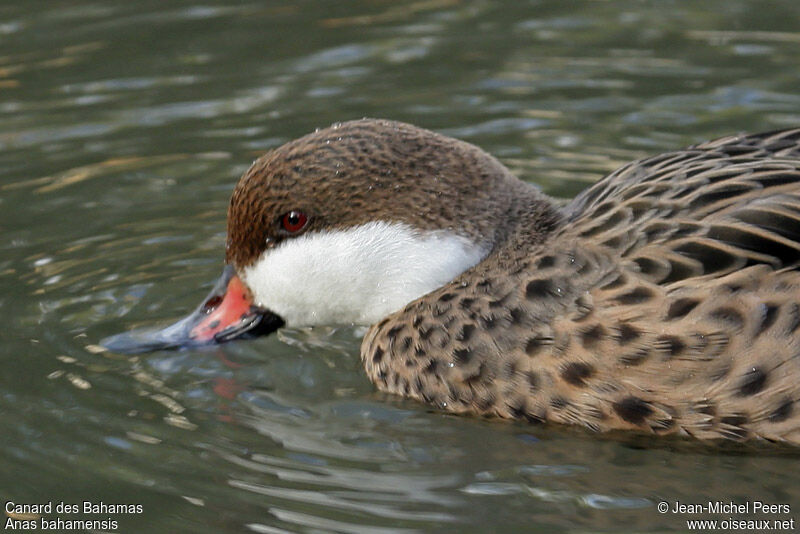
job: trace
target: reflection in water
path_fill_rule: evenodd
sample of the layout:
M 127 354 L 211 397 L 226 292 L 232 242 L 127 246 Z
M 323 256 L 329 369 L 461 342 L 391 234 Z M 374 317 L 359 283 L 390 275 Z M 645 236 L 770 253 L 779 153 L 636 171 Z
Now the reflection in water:
M 166 5 L 117 1 L 67 6 L 51 1 L 0 6 L 0 231 L 0 308 L 6 321 L 0 332 L 0 484 L 16 502 L 99 500 L 143 504 L 143 515 L 118 517 L 123 532 L 314 532 L 659 531 L 683 529 L 682 518 L 655 512 L 657 501 L 759 500 L 800 506 L 793 457 L 673 449 L 673 444 L 627 444 L 578 432 L 446 415 L 419 404 L 376 393 L 362 373 L 358 353 L 361 332 L 351 328 L 286 331 L 267 339 L 207 350 L 125 357 L 98 350 L 96 340 L 125 328 L 163 324 L 192 310 L 219 272 L 225 242 L 225 213 L 232 185 L 253 159 L 269 148 L 331 122 L 366 116 L 405 120 L 477 143 L 550 194 L 566 199 L 628 160 L 734 131 L 760 130 L 800 124 L 796 3 L 742 0 L 660 5 L 643 3 L 430 1 L 320 3 L 304 1 L 202 6 L 183 0 Z

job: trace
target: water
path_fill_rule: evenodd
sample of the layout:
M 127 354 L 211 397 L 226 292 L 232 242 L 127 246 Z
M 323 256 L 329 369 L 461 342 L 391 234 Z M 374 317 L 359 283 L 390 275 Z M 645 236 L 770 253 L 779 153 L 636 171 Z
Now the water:
M 227 201 L 238 176 L 261 152 L 322 125 L 351 118 L 377 116 L 407 121 L 477 143 L 549 193 L 565 199 L 629 159 L 734 132 L 800 125 L 800 8 L 795 1 L 619 2 L 496 2 L 456 0 L 262 3 L 60 2 L 43 0 L 0 4 L 0 307 L 4 321 L 0 337 L 0 495 L 18 503 L 141 503 L 141 514 L 56 515 L 62 519 L 114 518 L 119 532 L 409 532 L 413 531 L 650 532 L 684 530 L 687 516 L 656 512 L 657 502 L 760 501 L 789 504 L 793 513 L 761 517 L 788 520 L 800 511 L 796 457 L 642 447 L 562 429 L 449 416 L 422 405 L 377 393 L 359 369 L 359 332 L 352 329 L 298 331 L 212 350 L 123 357 L 94 351 L 96 340 L 123 329 L 167 322 L 193 309 L 221 270 Z

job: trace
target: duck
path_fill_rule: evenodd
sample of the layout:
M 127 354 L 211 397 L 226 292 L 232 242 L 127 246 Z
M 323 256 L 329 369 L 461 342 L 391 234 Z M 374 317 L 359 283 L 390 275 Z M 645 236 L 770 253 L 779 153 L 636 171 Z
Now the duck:
M 631 162 L 592 185 L 564 205 L 514 176 L 501 162 L 474 145 L 412 125 L 389 120 L 361 119 L 332 125 L 285 144 L 257 159 L 238 181 L 229 203 L 224 273 L 202 304 L 188 317 L 164 329 L 127 332 L 102 341 L 115 352 L 137 352 L 208 345 L 268 334 L 278 329 L 340 324 L 368 326 L 359 351 L 365 372 L 379 390 L 424 402 L 448 413 L 581 427 L 593 432 L 675 437 L 708 442 L 761 442 L 800 446 L 800 127 L 752 135 L 733 135 Z

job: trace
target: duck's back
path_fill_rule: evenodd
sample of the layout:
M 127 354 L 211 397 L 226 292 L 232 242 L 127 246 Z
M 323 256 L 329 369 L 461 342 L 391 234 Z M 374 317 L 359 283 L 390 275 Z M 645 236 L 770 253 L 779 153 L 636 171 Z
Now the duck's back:
M 718 274 L 727 267 L 740 268 L 739 263 L 767 263 L 776 267 L 786 267 L 798 261 L 800 246 L 800 128 L 751 136 L 729 137 L 634 162 L 621 168 L 581 194 L 566 209 L 568 221 L 562 234 L 571 233 L 616 250 L 625 255 L 656 255 L 651 247 L 666 246 L 684 258 L 697 260 L 703 266 L 668 255 L 675 265 L 642 265 L 649 271 L 672 267 L 663 280 L 655 276 L 655 281 L 663 283 L 705 274 Z M 720 255 L 730 261 L 721 265 Z
M 633 429 L 660 434 L 679 433 L 706 439 L 727 438 L 740 440 L 757 437 L 800 444 L 800 197 L 800 129 L 758 135 L 726 138 L 635 162 L 623 167 L 577 197 L 564 211 L 564 219 L 543 245 L 527 246 L 523 236 L 512 240 L 450 284 L 414 302 L 371 329 L 361 349 L 372 380 L 385 389 L 435 403 L 450 410 L 584 425 L 595 430 Z

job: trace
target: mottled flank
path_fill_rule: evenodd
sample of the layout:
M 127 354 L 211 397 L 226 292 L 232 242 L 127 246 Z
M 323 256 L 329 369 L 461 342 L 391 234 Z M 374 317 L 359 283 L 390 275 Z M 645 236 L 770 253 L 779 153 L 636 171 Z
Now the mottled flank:
M 613 408 L 620 418 L 629 423 L 636 425 L 642 425 L 646 422 L 647 418 L 653 414 L 653 412 L 648 403 L 637 397 L 628 396 L 613 404 Z
M 451 230 L 487 246 L 488 257 L 442 287 L 408 304 L 368 330 L 362 345 L 363 362 L 369 376 L 379 389 L 412 397 L 452 412 L 578 425 L 594 431 L 625 429 L 656 435 L 676 434 L 700 439 L 763 440 L 800 445 L 800 164 L 800 129 L 725 138 L 630 163 L 598 182 L 561 209 L 535 189 L 515 179 L 499 162 L 473 146 L 407 125 L 385 121 L 363 120 L 334 126 L 285 145 L 257 161 L 238 185 L 230 206 L 228 260 L 238 267 L 248 265 L 266 249 L 286 238 L 277 223 L 281 214 L 299 208 L 310 216 L 306 231 L 348 227 L 376 219 L 402 222 L 422 231 Z

